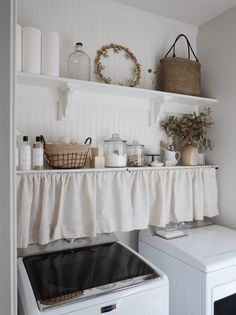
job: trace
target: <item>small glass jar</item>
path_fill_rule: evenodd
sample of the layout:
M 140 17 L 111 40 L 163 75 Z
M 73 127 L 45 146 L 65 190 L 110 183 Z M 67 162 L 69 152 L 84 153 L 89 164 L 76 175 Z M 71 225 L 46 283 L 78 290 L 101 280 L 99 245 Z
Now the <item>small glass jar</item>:
M 74 47 L 74 51 L 68 56 L 67 65 L 67 74 L 68 78 L 80 80 L 84 80 L 89 81 L 91 80 L 91 60 L 89 56 L 83 50 L 83 44 L 79 42 L 80 43 L 76 43 Z
M 112 134 L 111 138 L 107 140 L 104 140 L 104 144 L 105 162 L 105 166 L 108 167 L 125 167 L 127 163 L 126 143 L 126 141 L 121 139 L 118 134 Z
M 139 144 L 138 140 L 133 140 L 133 143 L 129 145 L 127 145 L 127 154 L 128 158 L 127 165 L 130 167 L 140 167 L 144 166 L 144 145 L 140 144 Z

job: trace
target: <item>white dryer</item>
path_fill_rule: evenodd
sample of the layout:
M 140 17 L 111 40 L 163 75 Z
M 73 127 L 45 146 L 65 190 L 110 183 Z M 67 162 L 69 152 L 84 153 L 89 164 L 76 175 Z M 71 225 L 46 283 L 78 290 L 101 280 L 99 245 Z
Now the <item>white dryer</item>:
M 105 235 L 92 239 L 79 239 L 70 244 L 64 240 L 52 243 L 47 246 L 31 246 L 26 250 L 20 253 L 18 260 L 18 287 L 20 315 L 96 315 L 104 313 L 125 315 L 129 314 L 142 315 L 168 315 L 168 297 L 169 293 L 168 280 L 164 273 L 149 263 L 134 251 L 118 241 L 111 235 Z
M 168 240 L 155 235 L 155 231 L 146 230 L 140 231 L 139 244 L 139 253 L 165 272 L 169 279 L 170 291 L 170 315 L 236 315 L 236 231 L 219 225 L 212 225 L 187 230 L 187 236 Z

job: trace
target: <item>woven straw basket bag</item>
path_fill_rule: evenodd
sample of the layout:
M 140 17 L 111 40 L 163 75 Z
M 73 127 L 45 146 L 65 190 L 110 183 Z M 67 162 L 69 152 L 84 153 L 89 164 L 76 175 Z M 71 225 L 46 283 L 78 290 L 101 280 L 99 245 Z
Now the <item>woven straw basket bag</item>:
M 160 60 L 161 65 L 160 72 L 160 87 L 162 91 L 183 94 L 196 96 L 200 96 L 201 92 L 201 76 L 200 71 L 201 65 L 198 60 L 194 52 L 188 39 L 184 34 L 179 34 L 176 39 L 174 43 L 169 50 L 165 56 L 165 57 Z M 175 52 L 175 47 L 177 42 L 182 36 L 186 39 L 188 51 L 188 59 L 176 57 Z M 190 53 L 191 51 L 195 59 L 196 60 L 190 60 Z M 173 57 L 168 57 L 169 53 L 173 50 Z

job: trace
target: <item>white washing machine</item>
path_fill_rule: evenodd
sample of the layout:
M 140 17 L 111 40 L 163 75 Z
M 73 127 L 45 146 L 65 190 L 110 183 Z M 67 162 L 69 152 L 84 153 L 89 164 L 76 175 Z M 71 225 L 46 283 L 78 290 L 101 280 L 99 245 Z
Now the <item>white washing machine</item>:
M 167 276 L 135 252 L 115 239 L 113 235 L 104 235 L 93 239 L 79 239 L 71 243 L 60 241 L 52 243 L 47 246 L 30 246 L 27 250 L 19 251 L 18 266 L 18 280 L 19 314 L 24 315 L 96 315 L 104 313 L 126 315 L 130 314 L 141 315 L 169 315 L 169 309 L 169 289 Z
M 236 231 L 219 225 L 212 225 L 186 230 L 187 236 L 168 240 L 155 235 L 155 231 L 146 230 L 140 231 L 139 244 L 139 252 L 146 258 L 165 272 L 169 279 L 170 291 L 170 315 L 236 315 Z

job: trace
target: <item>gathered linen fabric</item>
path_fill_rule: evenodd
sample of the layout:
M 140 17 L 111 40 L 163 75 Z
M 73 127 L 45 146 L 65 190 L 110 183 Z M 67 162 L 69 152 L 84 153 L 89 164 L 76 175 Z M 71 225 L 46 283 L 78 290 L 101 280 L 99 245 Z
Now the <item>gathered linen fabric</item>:
M 17 233 L 18 247 L 23 248 L 32 243 L 44 244 L 62 238 L 92 237 L 99 233 L 108 233 L 118 231 L 128 231 L 146 228 L 150 225 L 163 227 L 170 222 L 190 221 L 194 219 L 201 220 L 205 216 L 210 217 L 218 215 L 216 170 L 212 167 L 194 168 L 185 168 L 142 169 L 130 169 L 81 172 L 57 172 L 21 173 L 17 174 Z

